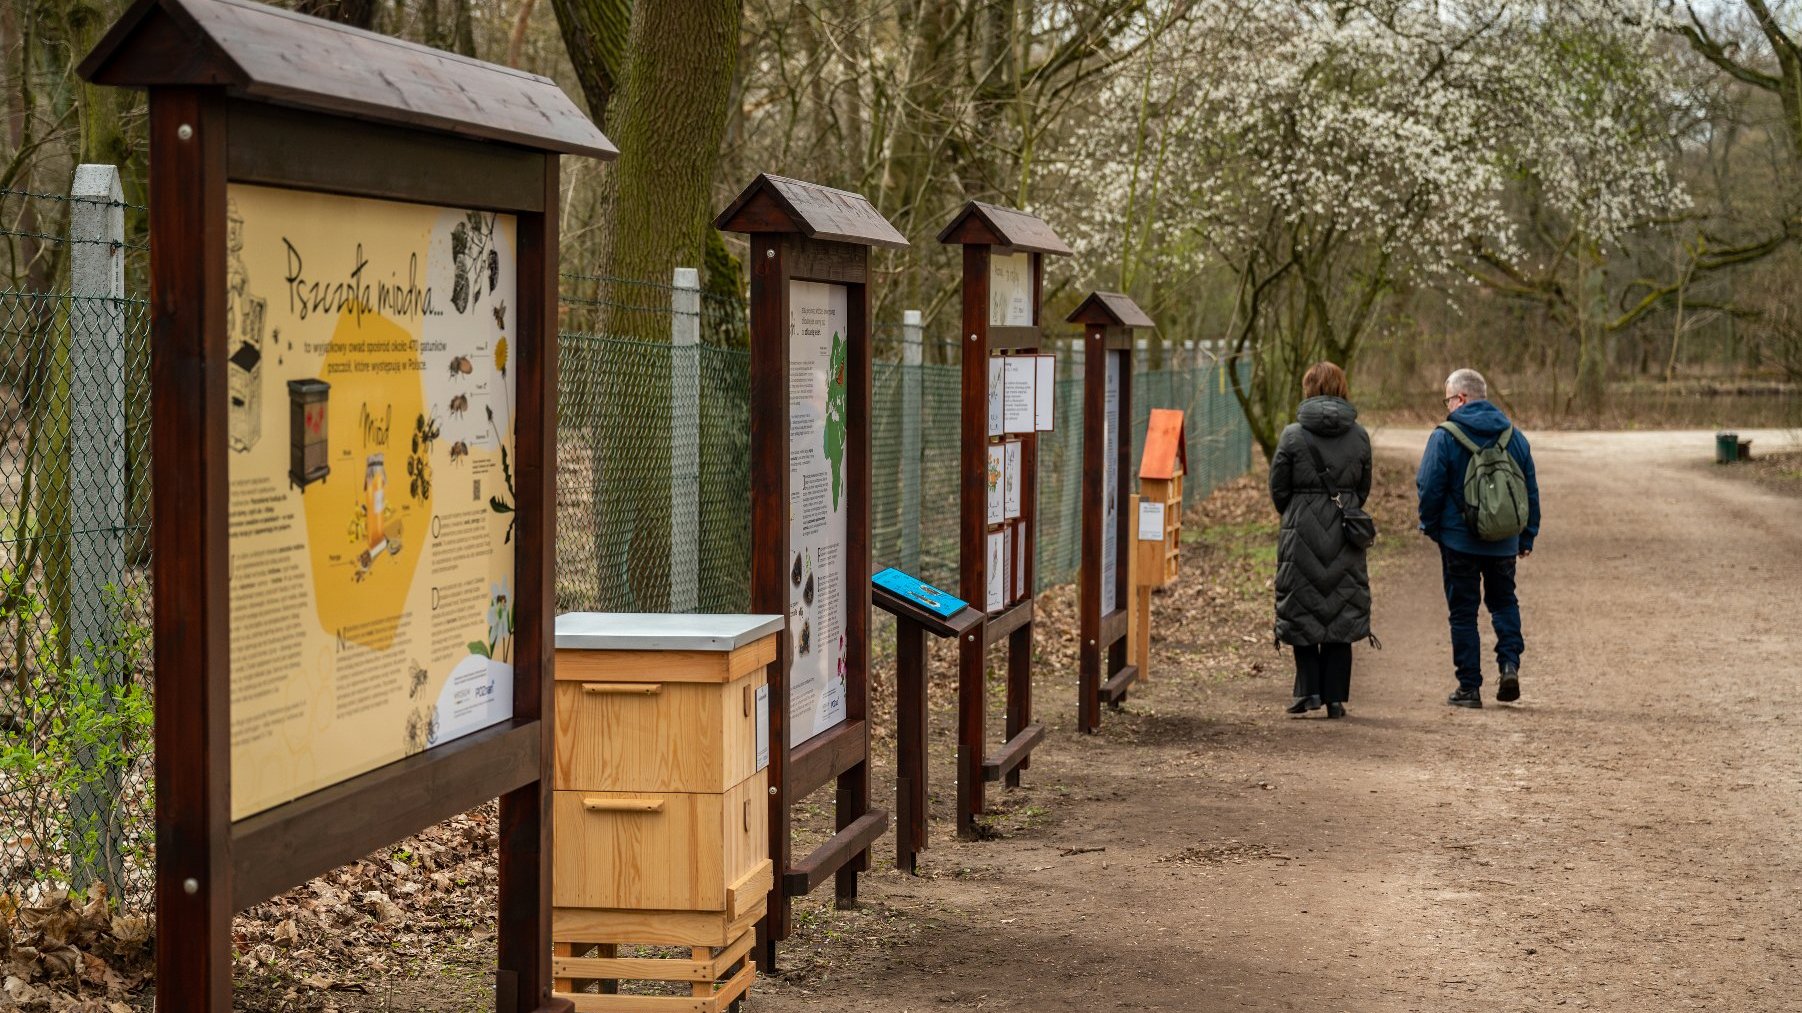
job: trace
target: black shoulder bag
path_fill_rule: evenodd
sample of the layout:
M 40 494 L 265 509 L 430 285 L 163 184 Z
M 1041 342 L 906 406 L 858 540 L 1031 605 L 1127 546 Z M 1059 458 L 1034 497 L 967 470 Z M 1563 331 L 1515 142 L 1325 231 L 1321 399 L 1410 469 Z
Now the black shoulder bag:
M 1335 504 L 1341 516 L 1343 532 L 1347 541 L 1360 549 L 1366 549 L 1376 541 L 1377 531 L 1374 519 L 1365 512 L 1355 498 L 1336 492 L 1323 456 L 1309 434 L 1304 431 L 1302 437 L 1308 448 L 1320 479 L 1330 500 Z

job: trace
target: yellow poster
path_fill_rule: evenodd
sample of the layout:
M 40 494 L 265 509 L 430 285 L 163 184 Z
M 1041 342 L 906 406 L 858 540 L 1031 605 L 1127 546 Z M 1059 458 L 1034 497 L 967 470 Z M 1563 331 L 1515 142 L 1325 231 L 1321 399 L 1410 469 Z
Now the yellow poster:
M 510 339 L 516 320 L 516 223 L 512 216 L 234 184 L 228 188 L 228 346 L 231 620 L 232 816 L 239 819 L 511 718 L 513 642 L 513 377 L 509 370 Z

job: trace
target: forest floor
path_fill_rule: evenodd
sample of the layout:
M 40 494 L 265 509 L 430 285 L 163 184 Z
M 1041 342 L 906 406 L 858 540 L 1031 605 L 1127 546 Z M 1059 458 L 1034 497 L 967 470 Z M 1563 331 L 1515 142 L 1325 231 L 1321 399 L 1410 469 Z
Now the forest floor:
M 1448 640 L 1435 550 L 1412 532 L 1412 470 L 1425 430 L 1379 430 L 1379 476 L 1372 508 L 1386 532 L 1372 563 L 1380 652 L 1360 646 L 1347 720 L 1287 717 L 1291 666 L 1269 641 L 1275 526 L 1258 474 L 1228 485 L 1191 512 L 1181 579 L 1154 599 L 1153 677 L 1091 737 L 1075 732 L 1075 611 L 1068 587 L 1042 595 L 1035 699 L 1051 731 L 1016 791 L 991 788 L 983 841 L 959 841 L 952 824 L 954 667 L 948 653 L 933 656 L 931 843 L 914 878 L 894 870 L 892 837 L 881 839 L 856 910 L 832 910 L 829 887 L 796 902 L 796 930 L 745 1006 L 754 1013 L 818 1010 L 1539 1010 L 1544 1008 L 1802 1010 L 1802 725 L 1791 708 L 1802 649 L 1802 484 L 1711 464 L 1712 433 L 1535 433 L 1547 517 L 1538 552 L 1520 568 L 1528 645 L 1520 704 L 1452 710 Z M 238 917 L 239 1010 L 308 1013 L 491 1009 L 493 814 L 479 810 Z M 892 696 L 884 663 L 874 695 L 873 771 L 878 805 L 893 804 Z M 828 793 L 796 808 L 798 855 L 829 831 Z M 105 1013 L 148 1008 L 143 992 L 75 1008 Z M 1793 436 L 1757 433 L 1765 451 L 1794 447 Z M 991 695 L 999 741 L 999 685 Z

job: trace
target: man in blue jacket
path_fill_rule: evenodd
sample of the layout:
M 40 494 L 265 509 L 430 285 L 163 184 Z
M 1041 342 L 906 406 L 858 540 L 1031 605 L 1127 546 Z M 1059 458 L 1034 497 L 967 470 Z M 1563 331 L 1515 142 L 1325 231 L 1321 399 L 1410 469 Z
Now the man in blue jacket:
M 1429 438 L 1417 475 L 1420 530 L 1440 546 L 1458 688 L 1447 700 L 1454 707 L 1481 708 L 1481 643 L 1478 621 L 1479 602 L 1487 605 L 1496 637 L 1495 651 L 1499 673 L 1496 700 L 1505 703 L 1519 699 L 1519 664 L 1524 645 L 1516 585 L 1516 561 L 1531 555 L 1540 524 L 1540 505 L 1535 470 L 1527 438 L 1514 429 L 1505 414 L 1488 400 L 1486 380 L 1474 369 L 1458 369 L 1446 381 L 1444 402 L 1449 418 L 1479 448 L 1491 447 L 1508 434 L 1507 452 L 1524 475 L 1528 494 L 1528 516 L 1525 528 L 1518 535 L 1488 542 L 1476 536 L 1465 514 L 1465 476 L 1473 454 L 1447 429 L 1435 429 Z

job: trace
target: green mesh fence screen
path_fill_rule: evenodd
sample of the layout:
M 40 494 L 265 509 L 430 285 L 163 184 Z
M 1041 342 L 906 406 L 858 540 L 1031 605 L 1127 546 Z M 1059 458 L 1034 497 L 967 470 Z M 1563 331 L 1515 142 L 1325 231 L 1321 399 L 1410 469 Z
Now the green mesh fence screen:
M 565 282 L 559 425 L 558 607 L 562 610 L 641 611 L 739 611 L 748 608 L 749 538 L 748 353 L 730 345 L 744 342 L 743 307 L 705 299 L 697 312 L 699 345 L 691 349 L 670 342 L 686 313 L 670 308 L 681 296 L 668 287 L 585 277 Z M 956 587 L 958 556 L 960 370 L 957 343 L 922 338 L 921 364 L 906 364 L 899 327 L 879 327 L 873 371 L 872 450 L 872 548 L 876 566 L 895 565 L 932 582 Z M 1184 493 L 1197 498 L 1250 467 L 1251 440 L 1221 364 L 1137 371 L 1134 380 L 1134 459 L 1154 406 L 1184 410 L 1190 473 Z M 1080 562 L 1081 364 L 1074 357 L 1077 335 L 1053 335 L 1048 349 L 1058 356 L 1057 430 L 1040 438 L 1038 580 L 1041 589 L 1073 580 Z M 690 376 L 688 394 L 671 377 Z M 679 591 L 691 578 L 696 590 L 690 598 Z

